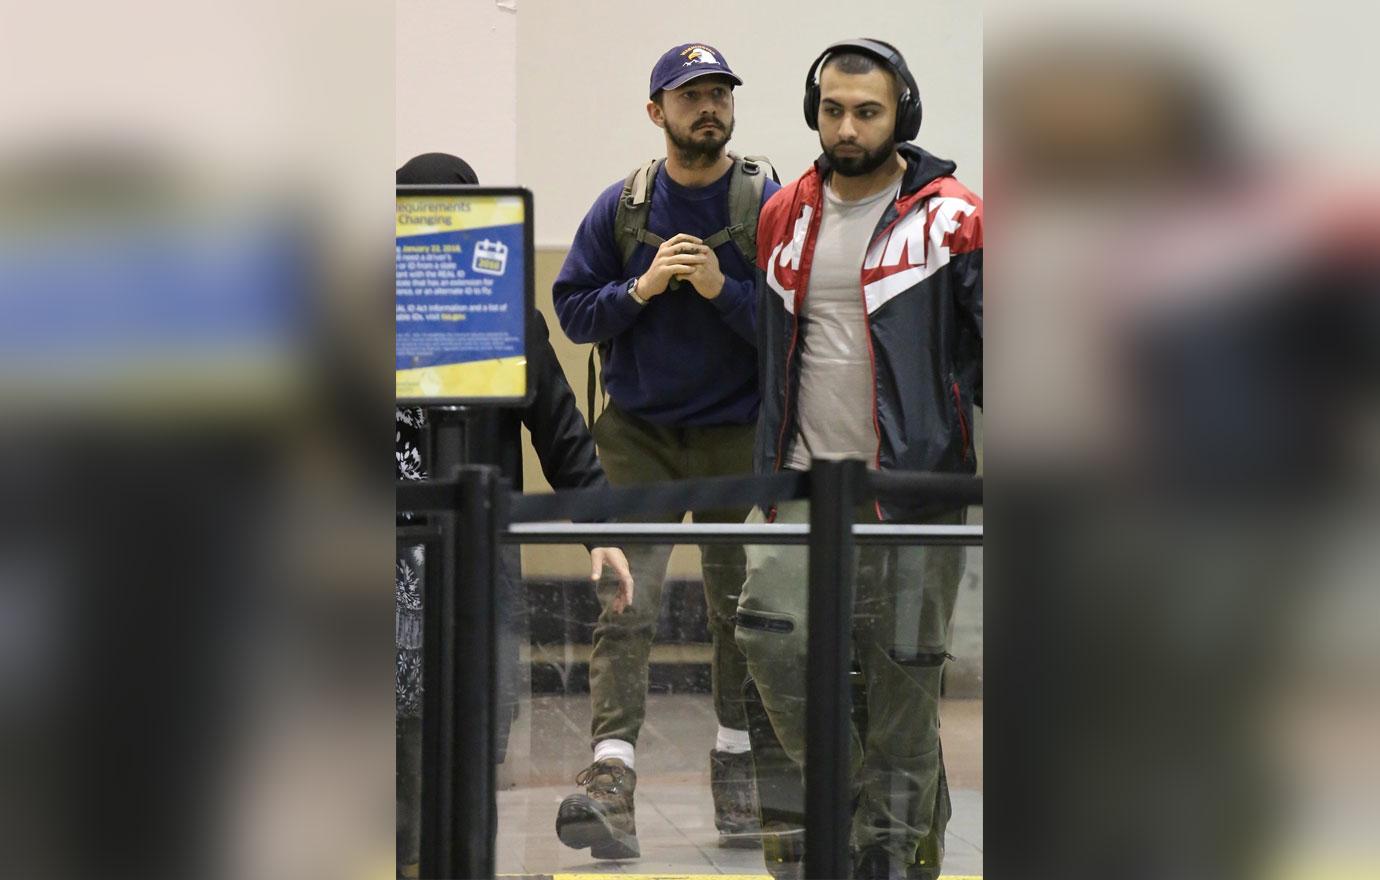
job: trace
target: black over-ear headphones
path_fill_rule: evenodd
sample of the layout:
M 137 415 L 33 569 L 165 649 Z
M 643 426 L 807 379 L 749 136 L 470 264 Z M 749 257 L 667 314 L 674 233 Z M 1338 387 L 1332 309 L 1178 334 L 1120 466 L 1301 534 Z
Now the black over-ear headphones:
M 902 82 L 903 89 L 898 101 L 894 138 L 898 143 L 910 141 L 917 136 L 921 124 L 922 109 L 918 86 L 899 51 L 888 43 L 873 39 L 856 39 L 836 42 L 821 53 L 809 68 L 805 84 L 804 113 L 808 128 L 818 130 L 818 116 L 821 98 L 817 73 L 830 56 L 844 50 L 853 50 L 873 57 L 887 66 Z

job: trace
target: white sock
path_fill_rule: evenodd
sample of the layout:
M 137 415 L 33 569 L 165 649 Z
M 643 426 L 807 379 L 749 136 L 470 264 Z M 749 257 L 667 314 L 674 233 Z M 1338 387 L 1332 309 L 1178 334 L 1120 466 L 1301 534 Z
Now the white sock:
M 596 743 L 594 753 L 594 761 L 599 761 L 612 758 L 620 759 L 629 769 L 634 769 L 634 747 L 631 743 L 618 739 L 606 739 Z
M 719 725 L 716 741 L 716 750 L 734 754 L 748 753 L 751 749 L 748 731 L 732 729 Z

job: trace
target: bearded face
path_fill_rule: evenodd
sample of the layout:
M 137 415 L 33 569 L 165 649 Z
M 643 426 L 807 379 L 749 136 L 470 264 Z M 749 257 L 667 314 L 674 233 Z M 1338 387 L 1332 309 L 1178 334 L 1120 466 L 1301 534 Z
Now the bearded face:
M 895 151 L 896 92 L 890 75 L 880 68 L 857 74 L 845 72 L 827 64 L 820 77 L 821 100 L 817 120 L 820 144 L 835 174 L 846 177 L 862 176 L 876 171 L 891 159 Z
M 655 104 L 657 111 L 654 117 L 666 132 L 672 146 L 686 164 L 703 164 L 718 160 L 732 135 L 735 123 L 731 80 L 721 76 L 711 75 L 694 79 L 677 88 L 663 91 Z

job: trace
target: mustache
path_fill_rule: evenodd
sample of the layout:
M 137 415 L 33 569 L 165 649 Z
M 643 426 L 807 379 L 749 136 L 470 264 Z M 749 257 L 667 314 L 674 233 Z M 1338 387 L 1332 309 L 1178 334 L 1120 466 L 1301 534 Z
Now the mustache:
M 721 122 L 716 119 L 706 119 L 696 123 L 692 126 L 692 130 L 697 130 L 704 127 L 716 127 L 722 129 L 726 128 Z

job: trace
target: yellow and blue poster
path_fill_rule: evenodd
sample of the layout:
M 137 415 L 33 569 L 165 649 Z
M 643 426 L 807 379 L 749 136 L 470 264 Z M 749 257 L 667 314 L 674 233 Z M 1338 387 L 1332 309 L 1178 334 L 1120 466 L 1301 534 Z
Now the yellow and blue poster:
M 397 197 L 395 256 L 396 399 L 411 402 L 520 403 L 527 396 L 526 314 L 530 304 L 530 194 L 522 190 L 489 190 L 473 187 L 415 191 L 400 186 Z

